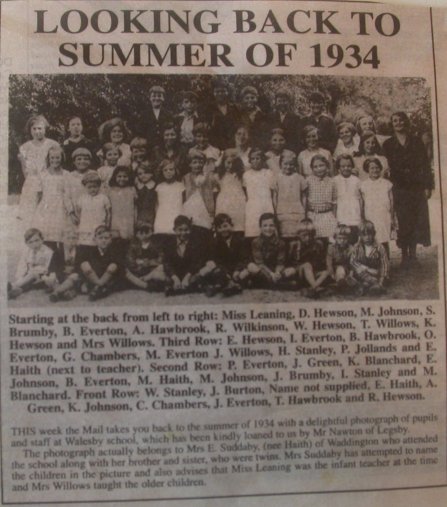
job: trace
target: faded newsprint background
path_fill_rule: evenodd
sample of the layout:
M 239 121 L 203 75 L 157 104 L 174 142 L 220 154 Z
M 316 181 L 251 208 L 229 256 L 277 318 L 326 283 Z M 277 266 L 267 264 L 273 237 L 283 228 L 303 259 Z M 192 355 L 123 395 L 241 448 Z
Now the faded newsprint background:
M 258 84 L 268 101 L 277 81 L 309 91 L 315 83 L 330 94 L 333 86 L 352 85 L 350 99 L 356 109 L 355 91 L 367 85 L 367 96 L 385 119 L 396 105 L 410 112 L 426 108 L 425 125 L 433 135 L 434 191 L 430 201 L 432 246 L 420 260 L 431 268 L 422 274 L 395 272 L 399 290 L 379 299 L 330 298 L 313 304 L 291 293 L 242 295 L 221 305 L 198 296 L 164 301 L 128 296 L 90 307 L 82 297 L 70 304 L 49 305 L 43 292 L 37 299 L 28 294 L 7 306 L 5 293 L 20 247 L 21 227 L 15 219 L 17 192 L 10 177 L 17 168 L 14 152 L 23 121 L 38 93 L 38 103 L 53 118 L 53 135 L 58 136 L 57 114 L 51 107 L 79 74 L 82 86 L 103 82 L 93 74 L 113 74 L 109 82 L 151 83 L 157 73 L 174 87 L 192 82 L 205 83 L 216 69 L 108 69 L 77 66 L 66 77 L 57 64 L 57 47 L 67 40 L 100 42 L 126 39 L 117 32 L 107 35 L 34 34 L 34 9 L 48 10 L 48 21 L 56 23 L 65 9 L 79 9 L 89 13 L 102 9 L 161 9 L 159 2 L 2 2 L 1 63 L 1 99 L 2 235 L 1 422 L 2 504 L 111 504 L 192 506 L 343 505 L 387 506 L 446 505 L 445 286 L 441 196 L 447 134 L 444 122 L 447 106 L 443 85 L 447 82 L 446 16 L 445 12 L 359 3 L 325 2 L 218 2 L 210 8 L 217 9 L 225 22 L 219 35 L 211 36 L 233 46 L 234 68 L 217 70 L 233 81 L 235 94 L 241 83 Z M 370 35 L 361 47 L 377 44 L 381 55 L 380 69 L 338 67 L 311 69 L 308 51 L 289 68 L 251 68 L 242 59 L 246 48 L 255 42 L 276 43 L 275 35 L 256 33 L 234 36 L 231 26 L 231 9 L 251 9 L 264 20 L 270 7 L 280 18 L 293 9 L 340 11 L 340 36 L 310 34 L 296 37 L 301 49 L 320 43 L 358 44 L 348 13 L 367 9 L 374 16 L 390 11 L 401 19 L 402 31 L 395 39 Z M 205 9 L 203 2 L 169 2 L 170 9 Z M 173 33 L 159 39 L 163 42 L 184 43 L 185 34 Z M 206 43 L 206 35 L 191 34 L 191 41 Z M 398 264 L 398 250 L 392 248 L 392 263 Z M 349 114 L 349 100 L 344 108 L 331 113 Z M 277 39 L 289 42 L 290 33 Z M 124 111 L 115 105 L 114 115 Z M 51 83 L 47 91 L 40 86 Z

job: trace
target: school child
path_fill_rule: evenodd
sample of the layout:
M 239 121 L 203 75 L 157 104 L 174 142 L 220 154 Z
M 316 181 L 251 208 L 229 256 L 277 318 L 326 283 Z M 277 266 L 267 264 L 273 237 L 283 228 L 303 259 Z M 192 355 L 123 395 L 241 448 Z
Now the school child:
M 302 292 L 307 297 L 314 298 L 318 298 L 322 290 L 322 285 L 329 276 L 326 266 L 325 257 L 326 248 L 323 242 L 316 238 L 316 228 L 310 219 L 304 219 L 300 224 L 297 232 L 296 239 L 291 245 L 290 249 L 289 260 L 290 267 L 287 267 L 284 271 L 284 279 L 295 279 L 299 284 L 304 282 L 310 287 Z
M 180 141 L 183 146 L 188 149 L 192 147 L 194 143 L 194 138 L 193 129 L 195 125 L 201 121 L 197 110 L 198 106 L 198 97 L 193 91 L 186 91 L 181 94 L 182 97 L 181 102 L 181 111 L 176 118 L 176 124 L 180 134 Z
M 350 122 L 345 121 L 337 124 L 337 129 L 338 139 L 337 144 L 333 153 L 333 158 L 336 159 L 343 154 L 348 154 L 352 156 L 357 152 L 360 139 L 356 132 L 355 126 Z
M 321 147 L 332 153 L 334 150 L 337 143 L 337 133 L 335 123 L 332 117 L 325 113 L 325 98 L 320 92 L 313 92 L 309 98 L 310 115 L 304 118 L 303 119 L 303 127 L 311 125 L 317 128 L 319 133 L 320 139 Z
M 24 182 L 21 193 L 17 218 L 29 223 L 31 220 L 38 204 L 38 195 L 40 188 L 40 182 L 39 180 L 41 173 L 46 167 L 46 158 L 49 148 L 59 146 L 57 142 L 44 136 L 49 125 L 47 119 L 42 115 L 32 115 L 26 123 L 25 130 L 27 134 L 31 139 L 20 146 L 18 156 L 24 178 Z
M 279 225 L 280 234 L 283 239 L 288 240 L 295 238 L 297 229 L 299 224 L 305 217 L 305 193 L 307 189 L 307 181 L 302 175 L 297 173 L 297 163 L 296 156 L 288 151 L 280 157 L 281 172 L 276 175 L 275 182 L 275 209 Z
M 173 122 L 173 117 L 170 111 L 168 111 L 165 105 L 165 99 L 166 93 L 164 88 L 159 85 L 153 85 L 149 90 L 149 100 L 150 106 L 145 116 L 146 118 L 145 126 L 141 130 L 141 135 L 147 139 L 151 148 L 153 148 L 162 144 L 163 130 L 166 125 Z
M 49 268 L 49 278 L 52 284 L 48 284 L 50 289 L 50 301 L 55 302 L 60 300 L 67 301 L 71 300 L 76 296 L 80 283 L 79 265 L 81 249 L 77 246 L 78 240 L 78 234 L 72 229 L 67 229 L 64 233 L 63 240 L 54 253 Z
M 220 165 L 217 167 L 215 176 L 216 188 L 218 191 L 216 201 L 216 219 L 218 214 L 225 214 L 231 217 L 234 234 L 239 235 L 243 235 L 245 227 L 245 213 L 246 197 L 243 189 L 242 182 L 244 167 L 242 161 L 238 155 L 238 151 L 234 148 L 229 148 L 224 151 Z
M 358 228 L 362 219 L 363 202 L 360 190 L 360 181 L 358 177 L 353 174 L 354 168 L 354 162 L 352 156 L 348 154 L 341 154 L 336 160 L 336 169 L 338 174 L 333 178 L 336 188 L 337 201 L 336 210 L 336 217 L 339 224 L 344 224 L 350 227 L 351 233 L 350 244 L 356 244 L 358 237 Z
M 105 297 L 115 290 L 118 284 L 121 267 L 120 257 L 112 244 L 112 234 L 110 230 L 107 226 L 102 225 L 96 228 L 94 235 L 96 247 L 92 249 L 85 251 L 80 263 L 81 280 L 84 282 L 81 290 L 87 292 L 89 301 L 95 301 Z
M 279 238 L 277 226 L 275 217 L 273 213 L 263 213 L 259 218 L 260 235 L 251 241 L 251 260 L 247 267 L 250 278 L 255 285 L 266 286 L 275 286 L 282 280 L 286 257 L 286 246 L 283 240 Z
M 174 237 L 170 237 L 166 243 L 164 254 L 164 269 L 167 279 L 165 291 L 166 296 L 180 293 L 196 291 L 200 289 L 201 281 L 213 270 L 213 265 L 209 260 L 209 252 L 204 246 L 202 242 L 192 234 L 191 222 L 189 218 L 183 215 L 178 215 L 174 221 Z
M 40 200 L 35 213 L 33 221 L 33 226 L 41 231 L 47 245 L 54 249 L 62 239 L 63 233 L 66 228 L 68 216 L 65 205 L 68 197 L 68 172 L 62 168 L 64 160 L 64 152 L 60 146 L 54 146 L 49 149 L 47 156 L 47 168 L 41 172 L 39 180 L 40 182 Z
M 149 155 L 148 142 L 146 138 L 140 137 L 135 137 L 130 141 L 131 159 L 131 168 L 133 173 L 136 174 L 136 170 L 143 161 L 148 159 Z
M 67 139 L 65 139 L 62 145 L 67 163 L 66 169 L 71 172 L 71 171 L 75 170 L 72 160 L 72 154 L 75 149 L 80 148 L 87 148 L 92 154 L 94 151 L 94 145 L 92 141 L 85 137 L 83 133 L 83 123 L 81 117 L 76 115 L 74 115 L 68 118 L 66 129 L 69 135 Z
M 244 167 L 244 171 L 250 169 L 249 155 L 251 150 L 251 141 L 250 143 L 251 135 L 250 130 L 248 126 L 241 124 L 236 129 L 234 136 L 234 145 L 237 152 L 238 157 L 242 160 Z
M 162 129 L 162 140 L 160 144 L 154 147 L 152 151 L 151 160 L 154 162 L 157 169 L 155 175 L 155 180 L 157 183 L 163 180 L 161 173 L 160 164 L 164 161 L 168 161 L 173 162 L 176 168 L 177 176 L 180 180 L 188 171 L 187 152 L 179 141 L 179 135 L 174 123 L 166 123 Z
M 265 156 L 262 150 L 258 148 L 252 148 L 249 155 L 250 167 L 243 175 L 243 186 L 246 190 L 247 198 L 245 213 L 245 237 L 250 238 L 259 236 L 259 220 L 261 215 L 265 213 L 273 213 L 273 201 L 274 181 L 273 172 L 265 167 Z
M 136 209 L 136 222 L 147 222 L 153 227 L 155 217 L 155 213 L 157 198 L 157 194 L 155 189 L 156 185 L 154 180 L 155 168 L 154 162 L 144 161 L 137 167 L 135 184 L 136 194 L 136 199 L 135 203 Z
M 111 231 L 114 238 L 119 238 L 126 241 L 130 240 L 134 236 L 135 214 L 135 202 L 137 197 L 133 182 L 133 177 L 130 168 L 118 165 L 115 169 L 109 184 L 109 190 L 108 195 L 111 205 Z
M 316 237 L 323 240 L 326 245 L 333 236 L 337 223 L 336 219 L 337 209 L 336 205 L 337 201 L 337 188 L 333 179 L 328 176 L 329 168 L 329 162 L 323 155 L 315 155 L 311 161 L 311 166 L 313 173 L 307 179 L 307 185 L 306 216 L 311 220 L 316 230 Z
M 161 248 L 154 242 L 153 235 L 153 224 L 146 222 L 137 222 L 135 229 L 135 238 L 133 238 L 128 249 L 125 261 L 125 273 L 127 281 L 134 287 L 145 290 L 151 291 L 164 289 L 166 278 L 163 267 L 163 257 Z
M 362 112 L 359 116 L 356 121 L 356 129 L 360 138 L 369 133 L 374 133 L 380 147 L 382 147 L 385 141 L 391 137 L 389 135 L 385 136 L 383 135 L 377 134 L 376 124 L 374 119 L 372 115 Z
M 367 220 L 361 224 L 359 232 L 359 241 L 353 248 L 351 256 L 351 265 L 354 279 L 358 282 L 357 292 L 359 296 L 368 293 L 378 295 L 385 292 L 384 285 L 388 278 L 390 265 L 388 256 L 383 246 L 377 242 L 375 237 L 376 233 L 375 227 L 372 222 Z
M 332 167 L 332 156 L 328 150 L 320 146 L 319 139 L 319 133 L 317 128 L 313 126 L 306 126 L 303 130 L 303 137 L 306 148 L 298 154 L 298 166 L 300 174 L 306 177 L 312 174 L 311 161 L 315 155 L 322 155 L 328 162 L 328 175 L 332 175 L 333 172 Z
M 120 148 L 114 144 L 110 142 L 103 144 L 102 151 L 102 158 L 105 164 L 98 168 L 97 172 L 100 177 L 101 181 L 101 190 L 103 193 L 107 193 L 109 188 L 109 183 L 115 169 L 122 154 Z
M 369 176 L 364 170 L 365 161 L 369 158 L 376 158 L 380 160 L 383 168 L 383 176 L 387 178 L 389 177 L 389 167 L 387 158 L 382 153 L 382 149 L 376 135 L 372 132 L 366 132 L 360 139 L 359 148 L 354 160 L 356 171 L 358 176 L 361 181 L 367 180 Z
M 293 112 L 293 101 L 289 91 L 279 89 L 275 94 L 275 100 L 274 102 L 275 110 L 269 117 L 269 124 L 275 129 L 282 129 L 285 140 L 285 148 L 298 154 L 303 148 L 299 135 L 302 129 L 301 119 Z
M 43 236 L 40 230 L 34 228 L 30 228 L 25 232 L 24 237 L 26 247 L 20 257 L 16 272 L 14 281 L 8 284 L 8 299 L 14 299 L 31 288 L 40 286 L 45 281 L 48 274 L 48 270 L 53 254 L 53 250 L 45 245 Z
M 210 127 L 210 131 L 209 135 L 211 144 L 222 150 L 224 150 L 232 146 L 232 137 L 237 125 L 240 121 L 240 114 L 236 105 L 230 102 L 230 92 L 228 84 L 220 77 L 213 80 L 213 90 L 214 102 L 207 113 L 207 116 Z
M 79 222 L 76 212 L 77 203 L 82 195 L 86 193 L 86 188 L 82 183 L 83 178 L 91 168 L 92 154 L 87 148 L 77 148 L 72 154 L 72 158 L 75 171 L 69 173 L 67 180 L 68 189 L 66 207 L 70 219 L 73 225 L 77 226 Z
M 265 153 L 267 166 L 273 172 L 275 176 L 281 172 L 281 167 L 280 160 L 282 156 L 291 157 L 297 156 L 292 150 L 285 149 L 286 141 L 283 130 L 278 128 L 272 130 L 270 139 L 269 144 L 271 149 Z
M 352 286 L 350 259 L 352 252 L 352 245 L 350 244 L 351 232 L 350 227 L 340 223 L 335 230 L 334 239 L 334 243 L 331 243 L 328 247 L 326 258 L 326 266 L 328 274 L 336 283 L 338 290 L 346 290 Z
M 173 234 L 174 228 L 174 221 L 177 216 L 181 214 L 183 205 L 185 188 L 182 182 L 176 180 L 176 167 L 174 162 L 166 160 L 161 163 L 160 168 L 162 180 L 156 187 L 157 199 L 157 205 L 154 224 L 154 233 L 158 235 L 162 240 Z
M 121 155 L 118 161 L 118 165 L 125 166 L 130 166 L 131 162 L 131 152 L 130 147 L 126 140 L 129 136 L 129 132 L 124 122 L 121 118 L 115 117 L 115 118 L 108 120 L 101 125 L 98 130 L 100 141 L 104 144 L 110 142 L 112 143 L 121 150 Z M 101 158 L 102 156 L 101 150 L 99 150 L 96 155 Z
M 111 215 L 111 204 L 109 198 L 104 194 L 100 192 L 101 181 L 99 176 L 96 171 L 88 171 L 82 179 L 82 183 L 87 191 L 79 197 L 75 209 L 77 220 L 79 224 L 78 231 L 79 238 L 78 243 L 82 246 L 81 250 L 88 250 L 95 246 L 95 230 L 100 226 L 105 226 L 109 227 Z
M 376 241 L 383 246 L 389 258 L 390 255 L 389 244 L 392 235 L 394 216 L 394 209 L 392 188 L 393 186 L 390 181 L 382 177 L 383 167 L 379 158 L 372 158 L 365 160 L 364 171 L 369 177 L 360 183 L 360 191 L 362 195 L 364 204 L 364 213 L 365 219 L 373 223 L 376 231 Z
M 242 283 L 250 276 L 247 268 L 249 257 L 246 243 L 240 235 L 235 234 L 233 223 L 231 218 L 228 214 L 222 213 L 218 213 L 214 220 L 214 226 L 216 233 L 213 243 L 212 252 L 211 256 L 215 267 L 210 277 L 207 295 L 211 295 L 216 292 L 221 290 L 225 296 L 236 294 L 242 291 Z
M 220 150 L 209 143 L 209 128 L 207 124 L 200 122 L 195 125 L 193 129 L 194 143 L 195 143 L 193 147 L 197 150 L 201 151 L 206 157 L 206 162 L 203 170 L 204 174 L 206 174 L 214 171 L 217 165 L 219 164 L 221 156 Z
M 206 161 L 205 155 L 200 151 L 192 147 L 188 153 L 190 172 L 185 175 L 183 181 L 185 189 L 185 200 L 182 213 L 192 220 L 193 228 L 197 234 L 205 241 L 211 241 L 211 232 L 215 209 L 214 194 L 215 188 L 214 178 L 211 173 L 204 174 L 204 168 Z
M 258 104 L 259 97 L 257 89 L 253 86 L 245 86 L 240 93 L 241 107 L 241 122 L 245 124 L 249 127 L 251 133 L 251 137 L 256 146 L 259 146 L 263 148 L 267 145 L 268 119 L 267 115 L 261 110 Z

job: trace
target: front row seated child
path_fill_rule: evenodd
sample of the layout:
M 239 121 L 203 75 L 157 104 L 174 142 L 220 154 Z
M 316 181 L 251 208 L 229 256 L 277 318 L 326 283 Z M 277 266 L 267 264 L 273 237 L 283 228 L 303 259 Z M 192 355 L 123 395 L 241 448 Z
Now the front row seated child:
M 169 238 L 165 245 L 164 264 L 164 268 L 167 279 L 165 290 L 167 296 L 177 293 L 181 293 L 197 291 L 206 278 L 213 269 L 214 265 L 208 258 L 208 250 L 201 238 L 193 238 L 191 220 L 187 217 L 183 215 L 178 215 L 174 221 L 174 230 L 175 236 Z
M 296 283 L 306 282 L 310 286 L 308 290 L 304 291 L 305 296 L 313 298 L 318 298 L 321 291 L 323 282 L 328 278 L 329 274 L 326 268 L 325 255 L 325 247 L 323 241 L 316 238 L 316 230 L 313 222 L 309 219 L 305 219 L 300 222 L 297 234 L 297 240 L 291 243 L 290 247 L 289 262 L 290 266 L 284 270 L 284 278 L 295 282 Z
M 80 250 L 77 245 L 78 235 L 74 229 L 69 229 L 64 233 L 63 242 L 55 251 L 49 267 L 49 280 L 48 284 L 50 293 L 50 301 L 55 302 L 62 300 L 67 301 L 71 300 L 76 296 L 80 281 L 80 277 L 78 272 L 80 257 Z
M 153 225 L 148 222 L 138 222 L 135 231 L 135 237 L 131 242 L 126 256 L 125 265 L 125 275 L 132 288 L 138 288 L 144 290 L 152 291 L 163 290 L 166 280 L 163 265 L 163 255 L 161 249 L 153 239 Z
M 336 283 L 338 290 L 344 290 L 352 286 L 351 267 L 350 263 L 352 251 L 352 247 L 350 243 L 351 233 L 352 235 L 351 227 L 343 224 L 339 224 L 336 229 L 334 236 L 335 243 L 329 244 L 326 257 L 326 263 L 328 274 Z
M 251 251 L 252 261 L 248 264 L 247 269 L 251 280 L 254 285 L 268 286 L 277 285 L 283 277 L 283 271 L 285 266 L 286 256 L 286 247 L 284 241 L 278 237 L 278 229 L 275 217 L 273 213 L 263 213 L 259 219 L 260 235 L 253 240 L 251 244 Z M 244 270 L 241 275 L 245 276 Z
M 249 275 L 246 268 L 248 261 L 248 252 L 244 238 L 235 233 L 232 220 L 229 215 L 222 213 L 218 213 L 214 220 L 214 226 L 216 234 L 213 244 L 212 253 L 214 268 L 207 278 L 207 286 L 206 295 L 211 296 L 220 291 L 226 296 L 242 292 L 241 285 Z
M 377 295 L 381 294 L 385 291 L 384 284 L 387 280 L 389 273 L 390 265 L 387 253 L 383 245 L 377 242 L 375 237 L 376 233 L 374 224 L 370 221 L 366 221 L 361 224 L 359 231 L 359 241 L 353 248 L 351 256 L 351 265 L 353 272 L 353 276 L 358 284 L 358 296 L 367 293 Z
M 115 289 L 119 280 L 121 264 L 120 260 L 120 256 L 112 245 L 112 232 L 107 226 L 101 225 L 95 229 L 94 237 L 96 245 L 94 249 L 86 251 L 80 263 L 80 271 L 84 281 L 84 288 L 89 295 L 89 300 L 94 301 L 107 296 Z
M 8 283 L 8 299 L 14 299 L 20 295 L 25 291 L 45 283 L 47 279 L 50 263 L 53 256 L 53 250 L 44 244 L 44 240 L 41 230 L 34 228 L 30 228 L 25 232 L 24 237 L 26 247 L 21 256 L 16 271 L 15 279 L 12 283 Z

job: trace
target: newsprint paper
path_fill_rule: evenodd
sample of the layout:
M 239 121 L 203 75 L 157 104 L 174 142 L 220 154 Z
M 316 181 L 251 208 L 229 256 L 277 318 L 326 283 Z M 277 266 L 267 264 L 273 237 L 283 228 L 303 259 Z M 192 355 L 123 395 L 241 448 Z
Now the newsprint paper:
M 1 219 L 1 505 L 74 505 L 253 506 L 445 506 L 447 501 L 445 248 L 442 195 L 446 177 L 447 11 L 440 9 L 366 2 L 244 1 L 1 1 L 0 161 L 2 184 Z

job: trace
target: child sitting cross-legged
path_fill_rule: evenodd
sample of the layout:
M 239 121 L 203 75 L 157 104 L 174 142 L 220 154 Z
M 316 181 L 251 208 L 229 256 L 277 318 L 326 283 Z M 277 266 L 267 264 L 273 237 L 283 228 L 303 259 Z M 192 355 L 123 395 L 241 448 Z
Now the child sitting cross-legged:
M 101 225 L 95 229 L 94 237 L 97 248 L 85 251 L 85 255 L 80 264 L 80 270 L 85 283 L 85 288 L 89 295 L 89 300 L 94 301 L 107 296 L 116 288 L 120 272 L 120 257 L 112 245 L 112 234 L 110 230 L 107 226 Z
M 152 291 L 163 290 L 166 280 L 166 278 L 163 267 L 163 257 L 161 249 L 153 239 L 153 225 L 148 222 L 138 222 L 135 231 L 135 237 L 131 242 L 127 254 L 125 262 L 125 273 L 127 281 L 134 287 L 145 290 Z
M 286 279 L 294 279 L 298 282 L 306 282 L 309 288 L 304 291 L 305 297 L 318 298 L 321 291 L 323 282 L 328 278 L 329 274 L 326 268 L 325 257 L 325 247 L 323 242 L 316 238 L 316 230 L 313 222 L 309 219 L 304 219 L 300 223 L 297 233 L 297 239 L 291 245 L 289 263 L 292 265 L 284 270 L 284 275 Z
M 25 291 L 37 287 L 46 281 L 49 267 L 54 251 L 44 244 L 44 239 L 40 229 L 32 228 L 25 231 L 24 238 L 26 246 L 20 258 L 17 268 L 14 282 L 8 284 L 8 299 L 14 299 L 20 295 Z
M 199 291 L 203 282 L 215 266 L 209 259 L 208 250 L 204 242 L 201 238 L 192 233 L 192 227 L 191 220 L 187 217 L 183 215 L 178 215 L 174 221 L 174 229 L 175 237 L 169 238 L 166 243 L 164 255 L 164 268 L 167 278 L 165 293 L 168 296 L 175 294 Z
M 215 216 L 214 224 L 216 235 L 213 241 L 212 256 L 214 264 L 214 270 L 208 275 L 206 295 L 211 296 L 220 291 L 226 296 L 236 294 L 242 291 L 241 283 L 250 275 L 246 268 L 248 261 L 248 252 L 246 246 L 246 242 L 243 237 L 235 233 L 233 223 L 231 217 L 223 212 Z
M 253 240 L 251 244 L 251 253 L 252 261 L 248 264 L 247 269 L 254 284 L 262 286 L 277 286 L 281 280 L 286 258 L 286 247 L 284 241 L 278 237 L 278 229 L 275 217 L 273 213 L 263 213 L 259 219 L 260 235 Z
M 352 247 L 350 243 L 350 239 L 352 232 L 350 227 L 343 224 L 339 224 L 336 229 L 334 236 L 335 243 L 329 244 L 326 257 L 326 264 L 329 275 L 335 282 L 339 291 L 344 291 L 353 286 L 353 281 L 351 275 L 351 271 L 350 260 L 352 252 Z
M 353 275 L 358 284 L 358 295 L 362 295 L 366 293 L 378 295 L 385 292 L 384 285 L 389 275 L 389 259 L 384 246 L 376 241 L 376 232 L 374 224 L 370 221 L 366 221 L 361 224 L 359 232 L 359 241 L 353 248 L 351 256 L 351 267 L 353 271 Z
M 50 281 L 49 286 L 51 291 L 50 296 L 50 301 L 55 302 L 62 300 L 67 301 L 71 300 L 76 296 L 80 283 L 79 267 L 80 255 L 80 249 L 77 245 L 78 239 L 78 235 L 75 230 L 70 228 L 65 231 L 63 238 L 63 242 L 55 251 L 49 267 L 49 277 Z

